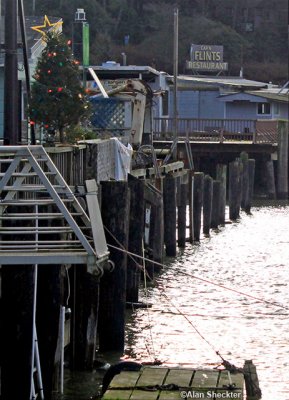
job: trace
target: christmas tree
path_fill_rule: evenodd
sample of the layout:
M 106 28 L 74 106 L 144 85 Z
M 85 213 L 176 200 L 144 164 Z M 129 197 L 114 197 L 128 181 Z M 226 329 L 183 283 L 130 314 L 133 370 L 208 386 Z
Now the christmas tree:
M 58 133 L 60 141 L 64 142 L 64 129 L 68 127 L 72 127 L 78 124 L 82 120 L 89 115 L 89 104 L 85 92 L 80 81 L 78 64 L 73 58 L 71 50 L 63 35 L 56 32 L 49 32 L 43 37 L 47 44 L 38 61 L 34 77 L 35 81 L 32 86 L 32 97 L 30 105 L 30 115 L 32 124 L 40 124 L 46 131 L 55 135 Z

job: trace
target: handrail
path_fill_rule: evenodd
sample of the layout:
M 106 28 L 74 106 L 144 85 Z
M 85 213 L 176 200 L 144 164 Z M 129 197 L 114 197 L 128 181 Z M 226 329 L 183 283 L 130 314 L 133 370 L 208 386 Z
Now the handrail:
M 190 141 L 212 141 L 221 143 L 225 141 L 247 141 L 257 144 L 266 143 L 273 144 L 278 142 L 278 120 L 233 119 L 207 118 L 200 119 L 194 118 L 177 118 L 178 128 L 178 135 L 180 138 L 189 136 Z M 174 118 L 166 117 L 161 117 L 157 118 L 154 118 L 154 140 L 173 140 L 174 124 Z

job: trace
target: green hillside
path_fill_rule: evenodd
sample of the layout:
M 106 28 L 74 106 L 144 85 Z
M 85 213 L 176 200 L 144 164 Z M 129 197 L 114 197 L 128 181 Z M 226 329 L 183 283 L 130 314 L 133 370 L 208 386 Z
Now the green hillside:
M 248 78 L 269 81 L 276 83 L 285 83 L 288 79 L 288 0 L 180 0 L 178 5 L 179 9 L 179 73 L 185 72 L 185 61 L 189 59 L 190 43 L 224 45 L 224 60 L 229 63 L 229 74 L 234 75 L 239 74 L 241 64 L 244 68 L 244 75 Z M 61 16 L 64 21 L 64 31 L 67 36 L 71 36 L 71 25 L 77 8 L 85 9 L 91 32 L 91 63 L 98 64 L 108 60 L 123 62 L 121 53 L 126 52 L 128 64 L 144 64 L 153 66 L 160 70 L 172 73 L 173 35 L 173 10 L 176 4 L 175 0 L 32 0 L 24 0 L 25 10 L 26 15 L 38 15 Z M 125 37 L 130 41 L 125 46 Z

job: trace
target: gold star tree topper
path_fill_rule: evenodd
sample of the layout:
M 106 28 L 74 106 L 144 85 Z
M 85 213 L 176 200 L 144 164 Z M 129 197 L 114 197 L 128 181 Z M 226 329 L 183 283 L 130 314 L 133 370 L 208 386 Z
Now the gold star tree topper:
M 45 36 L 48 30 L 52 27 L 55 29 L 59 28 L 62 25 L 63 21 L 57 21 L 56 23 L 52 23 L 50 22 L 48 17 L 45 14 L 44 18 L 43 25 L 40 25 L 31 27 L 31 29 L 41 33 L 42 36 Z

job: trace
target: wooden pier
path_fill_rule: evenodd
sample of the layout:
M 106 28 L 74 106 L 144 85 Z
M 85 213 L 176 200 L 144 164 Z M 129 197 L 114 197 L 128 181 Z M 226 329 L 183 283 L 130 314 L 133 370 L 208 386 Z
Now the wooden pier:
M 144 367 L 139 371 L 123 371 L 114 377 L 109 386 L 102 399 L 107 400 L 180 400 L 181 398 L 204 399 L 216 399 L 220 398 L 233 399 L 244 399 L 244 377 L 243 373 L 231 373 L 226 370 L 193 369 L 181 368 L 154 367 Z
M 229 203 L 231 221 L 237 220 L 243 210 L 250 212 L 255 182 L 260 178 L 260 173 L 268 175 L 270 196 L 288 199 L 288 135 L 284 125 L 280 124 L 280 145 L 221 143 L 190 143 L 194 159 L 192 164 L 185 143 L 178 143 L 178 161 L 165 164 L 161 159 L 148 168 L 133 169 L 126 180 L 118 181 L 114 174 L 115 166 L 108 140 L 76 146 L 44 149 L 39 146 L 4 147 L 0 149 L 0 228 L 0 263 L 2 267 L 2 301 L 4 312 L 5 340 L 2 392 L 8 394 L 17 374 L 27 377 L 14 390 L 21 398 L 30 391 L 32 331 L 37 324 L 40 359 L 45 397 L 50 398 L 52 392 L 59 392 L 59 369 L 64 367 L 58 344 L 62 336 L 60 318 L 63 307 L 72 312 L 66 315 L 70 328 L 70 369 L 92 369 L 97 345 L 104 351 L 117 350 L 122 352 L 124 347 L 125 311 L 128 303 L 137 303 L 139 286 L 144 264 L 151 279 L 157 268 L 154 262 L 163 264 L 163 255 L 174 256 L 190 242 L 197 242 L 202 239 L 201 232 L 210 236 L 210 231 L 224 225 L 226 197 Z M 221 394 L 229 375 L 219 371 L 167 368 L 143 368 L 140 373 L 127 372 L 114 379 L 105 399 L 179 399 L 181 389 L 195 392 L 195 398 L 214 398 L 210 397 L 197 397 L 197 390 L 215 390 Z M 31 264 L 39 264 L 37 307 L 37 319 L 32 315 L 33 291 L 37 287 Z M 232 380 L 242 392 L 241 379 L 232 374 Z M 279 149 L 279 158 L 273 160 L 270 153 L 275 152 Z M 262 146 L 270 146 L 268 153 L 262 151 Z M 11 314 L 15 315 L 14 324 L 10 324 Z M 226 146 L 227 153 L 220 152 Z M 51 321 L 48 332 L 47 321 Z M 144 255 L 147 261 L 140 260 Z M 123 397 L 127 391 L 129 397 Z M 247 153 L 239 154 L 247 149 Z

